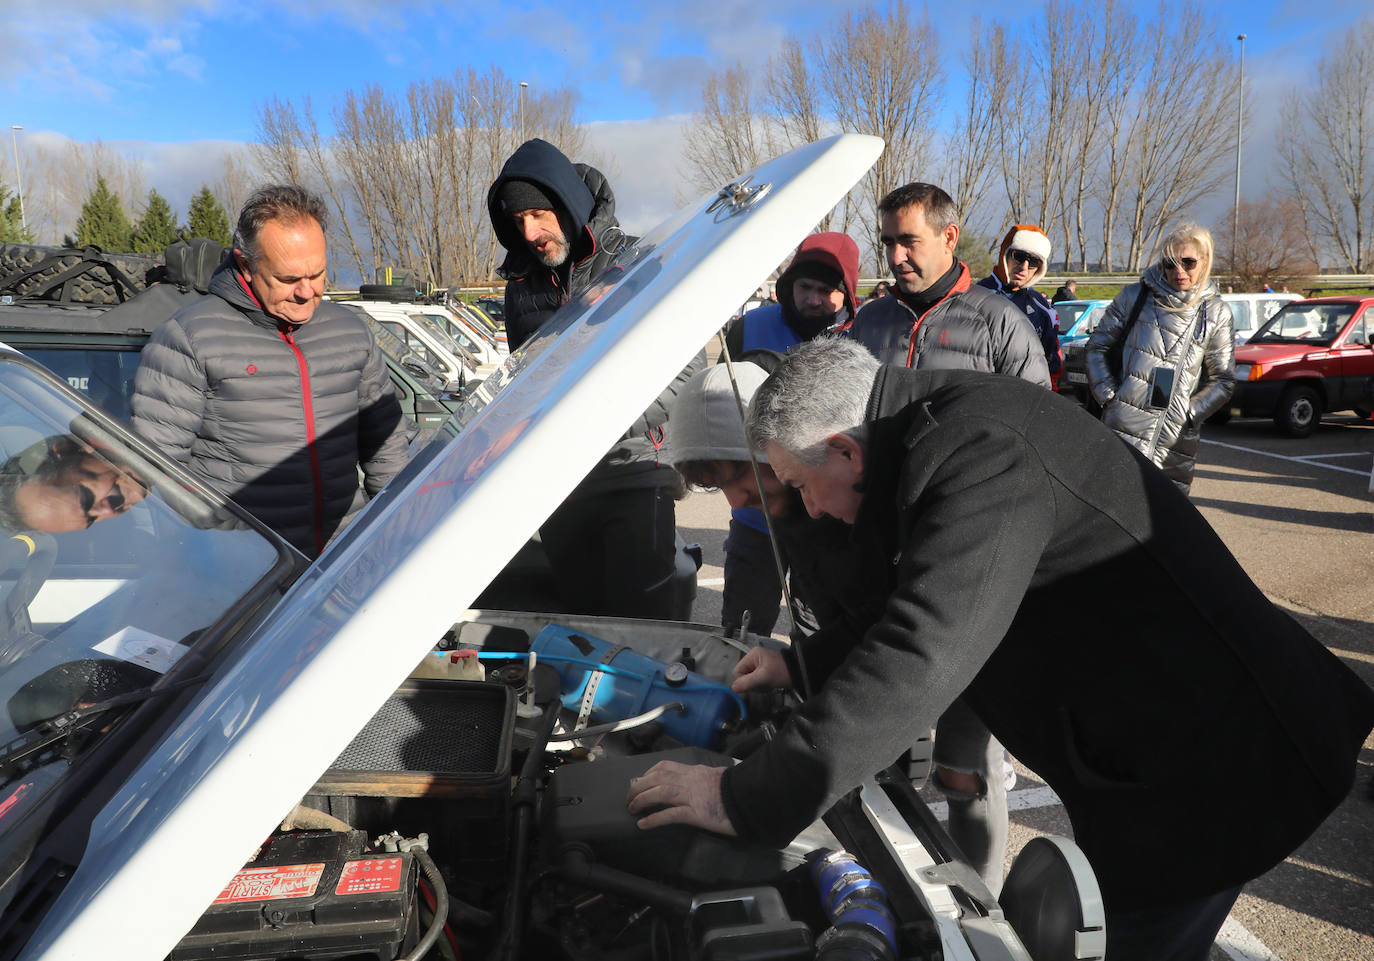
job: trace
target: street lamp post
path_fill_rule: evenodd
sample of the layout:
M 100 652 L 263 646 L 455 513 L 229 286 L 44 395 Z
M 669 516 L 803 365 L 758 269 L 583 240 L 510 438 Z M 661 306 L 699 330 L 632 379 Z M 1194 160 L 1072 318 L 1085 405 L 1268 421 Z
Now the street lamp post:
M 1244 55 L 1246 34 L 1242 33 L 1236 37 L 1241 43 L 1240 62 L 1239 91 L 1237 109 L 1235 195 L 1233 210 L 1233 228 L 1231 242 L 1231 269 L 1232 279 L 1235 279 L 1238 259 L 1237 244 L 1240 192 L 1241 149 L 1244 96 Z
M 519 85 L 519 95 L 518 99 L 519 111 L 519 118 L 520 138 L 522 143 L 526 140 L 525 128 L 525 109 L 524 104 L 526 91 L 528 87 L 528 82 L 521 81 Z
M 19 157 L 17 149 L 17 131 L 24 129 L 21 125 L 11 125 L 12 139 L 16 176 L 16 191 L 19 201 L 22 227 L 27 233 L 27 223 L 23 196 Z

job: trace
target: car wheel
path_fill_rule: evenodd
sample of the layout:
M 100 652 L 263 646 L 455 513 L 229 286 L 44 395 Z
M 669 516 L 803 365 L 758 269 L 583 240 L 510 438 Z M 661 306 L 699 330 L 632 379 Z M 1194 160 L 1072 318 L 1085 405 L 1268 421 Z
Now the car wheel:
M 1312 434 L 1320 420 L 1322 409 L 1321 399 L 1316 390 L 1309 386 L 1295 385 L 1287 389 L 1282 396 L 1274 417 L 1276 425 L 1283 433 L 1296 438 L 1303 438 Z

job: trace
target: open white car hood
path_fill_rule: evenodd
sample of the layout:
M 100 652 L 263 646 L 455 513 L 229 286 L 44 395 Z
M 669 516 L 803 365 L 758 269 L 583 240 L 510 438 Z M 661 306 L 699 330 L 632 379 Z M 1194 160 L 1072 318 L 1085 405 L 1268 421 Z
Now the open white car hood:
M 436 641 L 623 432 L 768 274 L 868 170 L 884 146 L 878 138 L 847 135 L 800 148 L 762 167 L 731 197 L 708 197 L 647 234 L 613 288 L 596 288 L 572 303 L 457 416 L 464 428 L 443 447 L 426 449 L 298 581 L 238 659 L 211 685 L 94 821 L 85 857 L 24 956 L 85 961 L 94 957 L 162 958 L 173 948 L 275 824 L 290 810 Z

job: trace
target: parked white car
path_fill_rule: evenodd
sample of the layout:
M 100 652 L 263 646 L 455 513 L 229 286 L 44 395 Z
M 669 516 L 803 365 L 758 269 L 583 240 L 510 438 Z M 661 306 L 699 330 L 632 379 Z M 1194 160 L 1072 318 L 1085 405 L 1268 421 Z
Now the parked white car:
M 1235 341 L 1237 345 L 1246 343 L 1258 328 L 1288 303 L 1301 299 L 1299 294 L 1274 292 L 1256 293 L 1226 293 L 1221 295 L 1223 301 L 1230 306 L 1233 316 Z
M 362 310 L 394 334 L 429 365 L 439 371 L 451 385 L 467 384 L 486 375 L 479 372 L 480 361 L 449 336 L 412 311 L 416 305 L 361 299 L 340 302 Z
M 766 730 L 722 682 L 739 651 L 708 627 L 469 610 L 477 597 L 639 411 L 666 385 L 756 284 L 864 174 L 884 146 L 877 138 L 846 135 L 800 148 L 684 211 L 617 256 L 617 283 L 575 299 L 468 399 L 436 436 L 313 564 L 20 354 L 0 350 L 0 438 L 12 483 L 61 487 L 62 471 L 42 468 L 50 454 L 72 457 L 123 492 L 118 513 L 90 526 L 58 533 L 26 529 L 22 511 L 0 511 L 14 529 L 0 542 L 5 624 L 0 666 L 0 955 L 47 961 L 103 959 L 429 958 L 590 959 L 652 957 L 813 957 L 818 943 L 889 957 L 1011 961 L 1054 956 L 1100 957 L 1103 934 L 1094 883 L 1072 843 L 1035 839 L 1025 849 L 1042 863 L 1009 877 L 1001 907 L 955 850 L 903 774 L 870 779 L 782 851 L 682 828 L 640 832 L 624 808 L 628 779 L 666 755 L 722 765 Z
M 407 305 L 406 310 L 413 315 L 424 318 L 428 323 L 451 338 L 471 356 L 477 359 L 479 376 L 486 376 L 504 361 L 508 353 L 498 349 L 495 343 L 486 339 L 472 327 L 464 314 L 452 311 L 442 305 Z

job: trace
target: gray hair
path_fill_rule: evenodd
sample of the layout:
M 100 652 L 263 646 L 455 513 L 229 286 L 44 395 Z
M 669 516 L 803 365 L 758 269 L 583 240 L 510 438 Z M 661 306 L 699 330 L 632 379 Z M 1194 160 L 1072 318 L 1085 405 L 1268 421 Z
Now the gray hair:
M 775 443 L 805 465 L 816 466 L 826 461 L 825 440 L 835 433 L 845 433 L 862 441 L 869 397 L 881 364 L 864 346 L 848 339 L 819 338 L 789 350 L 776 370 L 757 391 L 751 401 L 746 429 L 752 447 L 761 451 L 767 443 Z
M 237 220 L 233 246 L 242 251 L 250 266 L 256 264 L 259 256 L 258 236 L 265 224 L 273 220 L 293 224 L 305 218 L 313 219 L 324 232 L 327 226 L 327 209 L 322 199 L 312 192 L 298 185 L 288 184 L 270 184 L 256 189 L 245 203 Z
M 947 192 L 935 185 L 922 182 L 913 182 L 894 189 L 880 200 L 878 206 L 878 218 L 913 207 L 920 207 L 927 225 L 932 231 L 939 233 L 949 226 L 958 226 L 958 211 L 955 202 Z

